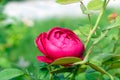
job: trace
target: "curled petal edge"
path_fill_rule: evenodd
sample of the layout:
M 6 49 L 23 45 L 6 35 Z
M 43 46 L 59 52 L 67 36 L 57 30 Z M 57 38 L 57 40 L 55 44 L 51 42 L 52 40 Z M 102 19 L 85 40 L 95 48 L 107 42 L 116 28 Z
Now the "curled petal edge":
M 38 56 L 36 57 L 39 62 L 44 62 L 49 64 L 53 62 L 53 60 L 45 56 Z

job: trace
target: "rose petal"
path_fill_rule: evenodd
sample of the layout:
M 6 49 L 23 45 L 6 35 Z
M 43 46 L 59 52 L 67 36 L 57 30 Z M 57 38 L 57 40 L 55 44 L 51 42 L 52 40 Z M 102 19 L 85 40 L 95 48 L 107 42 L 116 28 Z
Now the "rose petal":
M 40 51 L 41 52 L 45 55 L 47 56 L 47 52 L 45 48 L 45 44 L 46 44 L 45 40 L 47 36 L 47 33 L 41 33 L 36 39 L 36 44 L 38 47 Z
M 63 31 L 67 34 L 69 35 L 67 36 L 71 36 L 71 39 L 73 37 L 79 40 L 79 37 L 72 31 L 66 28 L 64 28 Z
M 75 33 L 70 30 L 69 29 L 56 27 L 57 28 L 54 28 L 50 30 L 49 31 L 49 32 L 42 34 L 40 41 L 43 48 L 41 50 L 41 45 L 40 48 L 41 52 L 42 52 L 47 56 L 49 56 L 49 58 L 53 58 L 53 60 L 58 59 L 56 58 L 67 57 L 80 57 L 82 60 L 82 56 L 81 58 L 82 54 L 83 56 L 84 46 L 82 42 Z
M 37 56 L 37 60 L 40 62 L 51 63 L 53 62 L 53 60 L 45 56 Z
M 74 45 L 70 44 L 72 45 L 67 46 L 64 48 L 62 50 L 64 54 L 64 57 L 68 56 L 79 57 L 83 54 L 84 48 L 83 46 L 78 45 Z
M 54 38 L 54 34 L 56 31 L 60 31 L 58 27 L 56 27 L 52 29 L 47 32 L 48 36 L 48 39 L 53 38 Z
M 63 34 L 64 35 L 66 35 L 62 33 L 65 33 L 61 31 L 61 28 L 57 27 L 55 28 L 54 28 L 50 30 L 49 29 L 48 36 L 48 40 L 54 45 L 61 48 L 63 46 L 63 42 L 64 38 L 62 35 Z
M 61 48 L 58 47 L 54 45 L 48 40 L 46 40 L 46 44 L 47 42 L 46 46 L 46 50 L 49 52 L 48 55 L 49 56 L 54 59 L 56 59 L 64 56 L 62 55 L 64 54 L 61 49 Z

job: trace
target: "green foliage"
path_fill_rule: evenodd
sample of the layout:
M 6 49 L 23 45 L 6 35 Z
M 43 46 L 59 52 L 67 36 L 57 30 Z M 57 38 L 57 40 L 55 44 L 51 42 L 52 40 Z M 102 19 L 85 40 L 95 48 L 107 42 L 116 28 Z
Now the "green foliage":
M 75 63 L 76 62 L 81 61 L 80 58 L 72 57 L 66 57 L 57 59 L 52 63 L 50 64 L 53 65 L 61 65 L 62 63 L 62 65 Z
M 118 16 L 115 21 L 116 22 L 114 22 L 109 26 L 104 28 L 106 29 L 103 30 L 106 30 L 118 27 L 120 28 L 120 16 Z
M 56 0 L 57 3 L 62 4 L 69 4 L 81 1 L 79 0 Z
M 88 3 L 87 8 L 90 10 L 96 10 L 101 9 L 102 5 L 103 5 L 103 1 L 101 0 L 92 0 Z
M 90 13 L 85 5 L 81 2 L 80 7 L 83 14 L 90 14 Z
M 0 72 L 0 79 L 5 80 L 3 79 L 22 80 L 49 80 L 50 74 L 53 73 L 53 76 L 55 80 L 70 80 L 70 78 L 74 75 L 70 73 L 72 72 L 75 73 L 76 71 L 76 75 L 75 80 L 80 80 L 78 79 L 85 80 L 108 80 L 108 75 L 107 77 L 101 76 L 103 75 L 99 72 L 105 73 L 104 72 L 97 70 L 96 66 L 100 66 L 99 67 L 104 69 L 108 72 L 113 75 L 116 80 L 120 80 L 120 67 L 119 69 L 120 63 L 120 55 L 119 57 L 120 50 L 120 46 L 119 48 L 120 42 L 120 19 L 118 16 L 116 19 L 113 23 L 109 23 L 106 18 L 112 12 L 116 12 L 118 11 L 112 11 L 116 9 L 111 9 L 113 10 L 107 10 L 100 23 L 99 26 L 96 31 L 92 37 L 90 47 L 92 43 L 94 45 L 92 49 L 89 57 L 89 61 L 92 68 L 96 68 L 95 70 L 91 69 L 87 64 L 81 65 L 79 66 L 77 70 L 76 69 L 76 65 L 71 67 L 67 65 L 62 66 L 58 66 L 58 64 L 74 63 L 75 62 L 81 61 L 80 59 L 76 58 L 69 58 L 59 59 L 52 63 L 52 70 L 54 70 L 50 72 L 47 64 L 43 63 L 40 63 L 36 61 L 36 56 L 41 54 L 35 46 L 34 41 L 36 37 L 40 32 L 44 32 L 55 26 L 58 26 L 72 29 L 80 37 L 84 44 L 89 34 L 90 28 L 90 26 L 87 18 L 62 18 L 64 19 L 55 18 L 39 21 L 40 20 L 32 21 L 35 25 L 30 26 L 26 24 L 22 21 L 16 19 L 10 18 L 12 20 L 10 23 L 5 20 L 9 19 L 9 17 L 5 15 L 4 14 L 0 15 Z M 89 13 L 87 9 L 92 10 L 100 9 L 101 7 L 101 1 L 99 0 L 97 1 L 93 0 L 88 4 L 88 8 L 84 5 L 82 5 L 83 14 L 84 13 Z M 79 2 L 79 0 L 57 0 L 58 3 L 63 4 L 68 4 L 76 2 Z M 96 15 L 91 15 L 92 19 L 92 25 L 94 25 L 96 20 Z M 18 69 L 21 69 L 25 71 L 23 72 L 20 70 Z M 12 69 L 7 69 L 9 68 L 14 68 Z
M 3 80 L 7 80 L 20 76 L 24 74 L 24 72 L 18 69 L 13 69 L 15 68 L 11 69 L 13 68 L 9 69 L 5 69 L 1 71 L 0 72 L 0 79 Z
M 94 71 L 92 72 L 87 72 L 86 75 L 86 79 L 89 80 L 98 80 L 96 79 L 104 80 L 99 77 L 101 77 L 100 73 Z

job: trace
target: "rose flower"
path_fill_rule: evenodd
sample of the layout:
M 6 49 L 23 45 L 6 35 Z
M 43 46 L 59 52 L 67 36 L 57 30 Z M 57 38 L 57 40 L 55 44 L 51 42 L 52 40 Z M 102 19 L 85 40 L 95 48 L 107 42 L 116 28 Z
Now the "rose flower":
M 70 57 L 75 57 L 83 59 L 84 46 L 82 42 L 75 33 L 70 30 L 65 28 L 64 28 L 57 27 L 53 28 L 47 32 L 44 32 L 39 35 L 36 39 L 36 44 L 38 48 L 40 51 L 41 52 L 45 55 L 43 56 L 37 56 L 37 60 L 41 62 L 49 63 L 49 64 L 53 62 L 54 61 L 59 58 Z

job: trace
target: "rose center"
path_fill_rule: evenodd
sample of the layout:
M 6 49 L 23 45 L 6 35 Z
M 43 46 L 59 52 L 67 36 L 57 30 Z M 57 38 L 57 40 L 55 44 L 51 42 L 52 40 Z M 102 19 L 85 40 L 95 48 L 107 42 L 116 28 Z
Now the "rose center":
M 64 44 L 68 44 L 71 40 L 70 36 L 65 33 L 61 32 L 56 32 L 54 36 L 54 38 L 55 38 L 61 43 L 64 45 Z

